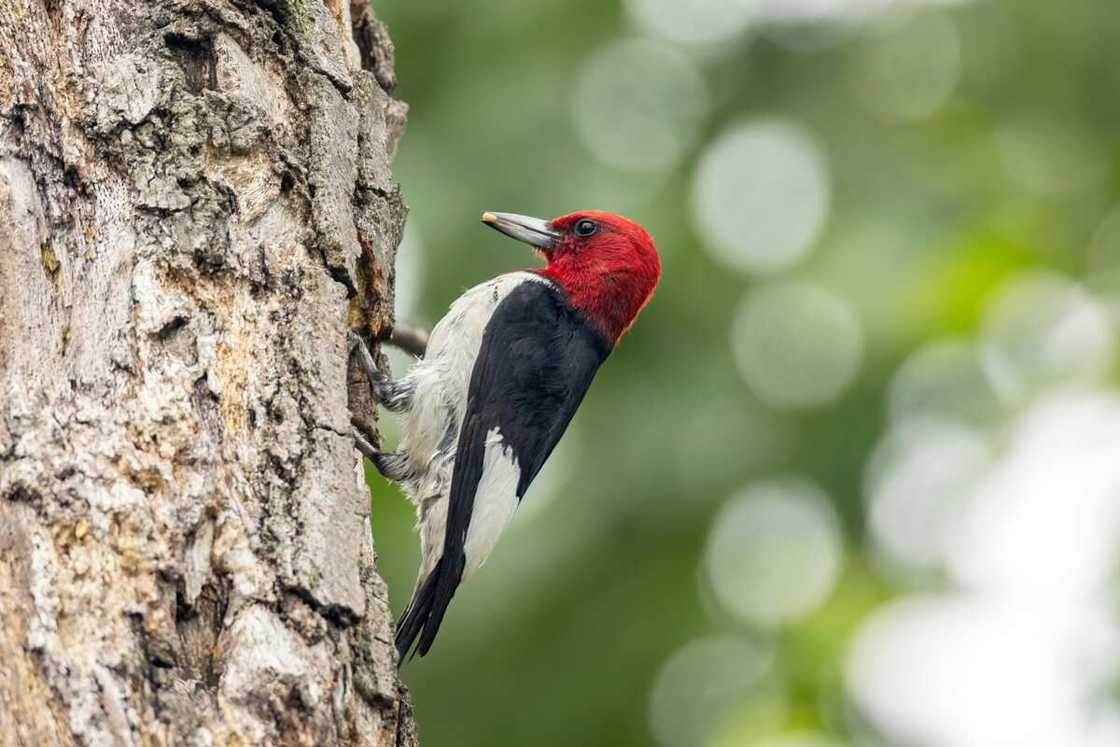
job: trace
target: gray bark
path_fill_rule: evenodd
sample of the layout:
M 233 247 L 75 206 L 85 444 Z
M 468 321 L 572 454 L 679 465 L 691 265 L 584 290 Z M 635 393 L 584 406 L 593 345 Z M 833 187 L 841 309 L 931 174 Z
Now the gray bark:
M 347 365 L 347 330 L 381 339 L 392 324 L 392 266 L 405 212 L 389 168 L 406 109 L 392 98 L 392 51 L 386 33 L 359 0 L 0 0 L 0 745 L 281 744 L 412 745 L 415 740 L 408 701 L 397 679 L 386 588 L 376 571 L 367 492 L 351 437 L 350 412 L 375 425 L 367 394 Z

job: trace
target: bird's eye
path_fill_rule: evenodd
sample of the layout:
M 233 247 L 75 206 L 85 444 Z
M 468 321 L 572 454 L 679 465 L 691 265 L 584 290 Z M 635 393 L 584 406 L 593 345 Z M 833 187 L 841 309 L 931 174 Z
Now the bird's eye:
M 592 220 L 586 218 L 577 221 L 574 227 L 575 234 L 581 237 L 588 237 L 597 233 L 600 227 L 599 224 Z

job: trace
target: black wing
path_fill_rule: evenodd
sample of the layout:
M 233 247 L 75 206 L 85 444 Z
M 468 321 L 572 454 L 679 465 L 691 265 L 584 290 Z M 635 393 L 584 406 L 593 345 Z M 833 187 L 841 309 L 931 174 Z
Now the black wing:
M 484 461 L 486 435 L 497 427 L 505 445 L 511 449 L 521 471 L 516 492 L 519 501 L 562 436 L 600 366 L 611 350 L 611 343 L 569 304 L 562 292 L 550 284 L 529 280 L 518 286 L 499 303 L 485 331 L 469 386 L 468 403 L 459 439 L 449 499 L 447 524 L 442 558 L 417 591 L 397 631 L 396 642 L 402 661 L 418 636 L 420 640 L 416 650 L 422 657 L 430 648 L 448 606 L 460 582 L 466 563 L 464 548 Z

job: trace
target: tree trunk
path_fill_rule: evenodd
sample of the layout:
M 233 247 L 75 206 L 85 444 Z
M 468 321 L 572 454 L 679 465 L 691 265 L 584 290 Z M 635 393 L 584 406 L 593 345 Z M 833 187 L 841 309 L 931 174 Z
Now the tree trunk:
M 350 434 L 350 407 L 373 423 L 367 394 L 347 365 L 347 329 L 379 340 L 391 328 L 393 258 L 405 215 L 389 166 L 406 109 L 388 95 L 394 83 L 389 37 L 360 0 L 0 0 L 0 715 L 0 745 L 415 744 L 410 710 L 396 674 L 386 587 L 376 572 L 366 486 Z

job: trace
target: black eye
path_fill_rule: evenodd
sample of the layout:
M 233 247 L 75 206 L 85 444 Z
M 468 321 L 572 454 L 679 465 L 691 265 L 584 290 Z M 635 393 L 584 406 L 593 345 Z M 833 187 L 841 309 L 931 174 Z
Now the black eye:
M 600 228 L 599 224 L 592 220 L 588 219 L 581 219 L 575 223 L 574 228 L 575 234 L 581 237 L 588 237 L 598 232 Z

